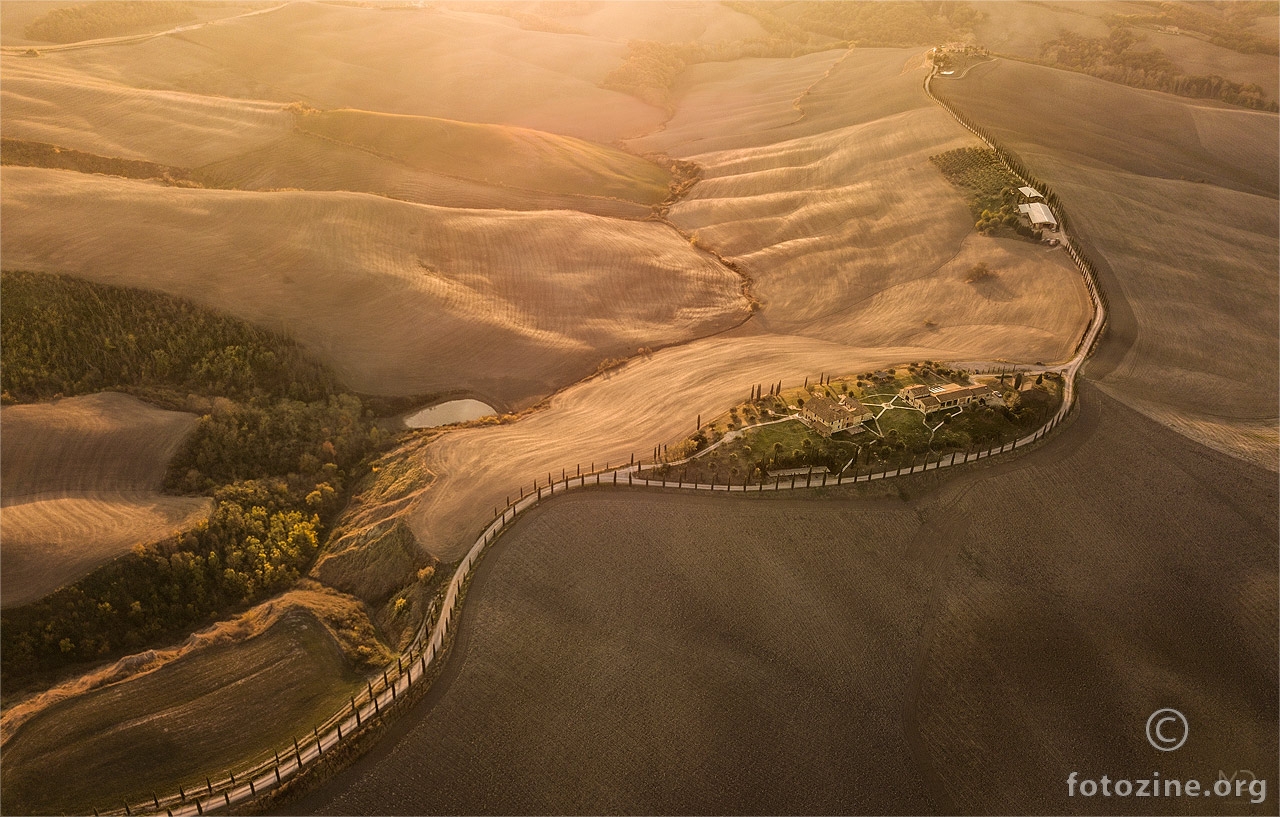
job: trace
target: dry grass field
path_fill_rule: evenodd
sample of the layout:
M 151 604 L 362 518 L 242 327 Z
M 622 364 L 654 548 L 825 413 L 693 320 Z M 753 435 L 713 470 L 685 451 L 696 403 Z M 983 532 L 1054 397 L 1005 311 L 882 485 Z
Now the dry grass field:
M 37 59 L 7 56 L 0 57 L 5 76 L 0 83 L 0 101 L 4 106 L 5 136 L 57 145 L 109 157 L 145 160 L 182 167 L 198 167 L 265 147 L 289 134 L 295 118 L 278 102 L 226 98 L 130 86 L 115 76 L 96 78 L 67 64 L 71 55 L 54 55 Z M 115 51 L 127 51 L 137 46 L 121 47 Z
M 79 7 L 85 4 L 83 0 L 6 0 L 4 10 L 0 17 L 0 44 L 7 47 L 28 46 L 39 48 L 50 44 L 43 40 L 27 39 L 26 34 L 27 25 L 57 10 Z M 217 2 L 213 3 L 181 3 L 183 15 L 187 20 L 180 23 L 170 22 L 128 27 L 117 32 L 117 35 L 150 33 L 169 29 L 179 25 L 219 19 L 240 14 L 264 4 L 258 3 Z
M 9 406 L 0 411 L 0 493 L 3 507 L 3 534 L 0 546 L 4 567 L 0 595 L 6 607 L 38 599 L 140 543 L 156 540 L 195 522 L 209 511 L 207 498 L 162 496 L 159 491 L 168 462 L 195 425 L 195 415 L 157 409 L 123 394 L 103 393 L 42 404 Z
M 535 19 L 547 20 L 571 30 L 606 39 L 628 38 L 666 42 L 692 42 L 711 43 L 740 40 L 763 36 L 767 33 L 753 17 L 719 3 L 701 3 L 659 0 L 653 4 L 602 2 L 584 3 L 536 0 L 514 6 L 495 3 L 479 3 L 464 0 L 445 6 L 461 10 L 487 9 L 492 6 L 500 7 L 498 13 L 513 8 Z
M 654 203 L 666 197 L 669 175 L 656 165 L 617 150 L 579 140 L 526 129 L 484 125 L 423 117 L 397 116 L 354 110 L 339 110 L 300 115 L 298 125 L 302 131 L 397 160 L 415 169 L 524 189 L 563 194 L 591 194 Z
M 938 86 L 964 110 L 989 126 L 1060 192 L 1078 230 L 1111 268 L 1104 280 L 1113 301 L 1110 333 L 1120 341 L 1090 367 L 1103 389 L 1201 441 L 1276 470 L 1278 409 L 1275 385 L 1280 375 L 1275 346 L 1280 298 L 1275 273 L 1278 263 L 1276 115 L 1203 106 L 1171 96 L 1126 88 L 1079 75 L 1006 61 L 976 67 L 965 79 Z
M 362 682 L 350 653 L 349 633 L 334 632 L 351 621 L 369 626 L 359 606 L 347 597 L 298 590 L 253 609 L 237 619 L 196 635 L 183 647 L 131 657 L 68 690 L 55 689 L 36 701 L 6 712 L 3 781 L 7 813 L 86 813 L 95 808 L 115 808 L 124 797 L 134 802 L 149 799 L 152 789 L 172 793 L 180 783 L 190 790 L 203 786 L 206 774 L 266 756 L 335 711 Z
M 309 813 L 1097 813 L 1225 813 L 1265 813 L 1270 804 L 1165 799 L 1154 808 L 1139 800 L 1066 798 L 1066 774 L 1214 779 L 1219 769 L 1276 767 L 1276 631 L 1275 482 L 1264 472 L 1193 444 L 1088 386 L 1081 415 L 1048 445 L 993 466 L 896 485 L 803 499 L 596 492 L 557 499 L 520 521 L 480 565 L 446 674 L 397 735 L 293 809 Z M 1156 754 L 1142 734 L 1146 716 L 1161 706 L 1177 706 L 1191 718 L 1191 739 L 1179 753 Z
M 605 143 L 654 128 L 662 121 L 662 112 L 627 95 L 597 87 L 625 50 L 626 33 L 614 38 L 560 34 L 523 28 L 514 18 L 458 8 L 387 9 L 318 3 L 292 3 L 277 11 L 122 47 L 77 50 L 46 55 L 42 60 L 80 72 L 88 79 L 121 80 L 132 87 L 282 103 L 302 102 L 324 109 L 346 108 L 526 127 Z M 4 57 L 4 68 L 23 57 Z
M 831 51 L 792 61 L 742 61 L 690 71 L 687 81 L 704 80 L 680 97 L 681 107 L 670 127 L 641 143 L 660 145 L 705 167 L 705 179 L 671 210 L 674 223 L 740 265 L 755 281 L 755 293 L 765 306 L 757 321 L 767 331 L 816 337 L 857 346 L 933 345 L 956 351 L 985 339 L 1016 334 L 1019 353 L 1027 359 L 1067 358 L 1090 309 L 1076 271 L 1062 253 L 1046 253 L 1016 242 L 967 239 L 973 228 L 962 198 L 928 162 L 928 157 L 973 140 L 922 93 L 915 51 L 908 49 L 854 50 L 832 62 Z M 1007 270 L 1007 287 L 998 295 L 975 292 L 957 279 L 956 269 L 983 260 Z M 786 106 L 776 88 L 758 93 L 759 63 L 795 62 L 784 77 L 796 76 Z M 717 117 L 739 97 L 751 98 L 759 107 L 741 107 L 734 116 Z M 712 93 L 721 107 L 708 105 Z
M 379 394 L 419 394 L 465 388 L 500 406 L 523 405 L 594 371 L 601 360 L 717 332 L 741 322 L 747 315 L 737 277 L 660 223 L 623 221 L 564 211 L 526 213 L 426 207 L 353 193 L 260 193 L 182 189 L 145 182 L 34 168 L 4 168 L 5 264 L 36 271 L 59 271 L 106 283 L 145 287 L 185 297 L 253 322 L 287 330 L 357 391 Z

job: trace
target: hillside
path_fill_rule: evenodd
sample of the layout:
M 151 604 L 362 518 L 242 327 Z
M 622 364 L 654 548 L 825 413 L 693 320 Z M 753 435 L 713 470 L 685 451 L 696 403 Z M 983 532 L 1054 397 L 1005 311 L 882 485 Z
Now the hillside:
M 134 87 L 281 104 L 300 102 L 322 109 L 346 108 L 531 128 L 605 143 L 654 128 L 661 120 L 662 112 L 624 94 L 599 88 L 598 83 L 625 50 L 623 40 L 524 29 L 510 17 L 434 7 L 410 9 L 315 3 L 291 3 L 276 11 L 108 50 L 88 49 L 48 54 L 39 61 L 81 73 L 88 79 L 112 81 L 121 77 Z M 18 59 L 5 56 L 5 68 Z
M 293 806 L 305 814 L 387 813 L 408 804 L 427 814 L 519 811 L 543 813 L 1093 813 L 1066 798 L 1063 781 L 1088 758 L 1105 767 L 1186 780 L 1227 751 L 1241 767 L 1276 764 L 1276 617 L 1275 484 L 1266 472 L 1193 444 L 1088 386 L 1080 415 L 1043 447 L 987 467 L 799 498 L 599 491 L 565 496 L 524 516 L 480 562 L 447 672 L 386 745 Z M 1157 757 L 1142 737 L 1142 722 L 1161 705 L 1197 713 L 1191 739 L 1181 751 Z M 1204 814 L 1205 804 L 1170 797 L 1161 810 Z M 1230 540 L 1223 558 L 1205 558 L 1205 541 Z M 1114 798 L 1112 810 L 1143 815 L 1144 809 Z M 1242 803 L 1223 800 L 1220 814 L 1240 810 Z
M 153 289 L 189 298 L 257 324 L 285 329 L 357 391 L 376 394 L 421 394 L 465 388 L 502 405 L 528 405 L 563 384 L 593 373 L 602 360 L 721 331 L 747 317 L 737 277 L 660 224 L 624 221 L 562 211 L 524 213 L 425 207 L 360 194 L 287 192 L 269 194 L 172 188 L 152 183 L 33 168 L 5 167 L 3 251 L 7 264 L 34 270 L 72 273 L 95 281 Z
M 371 628 L 361 608 L 348 597 L 313 590 L 292 592 L 192 637 L 181 647 L 135 656 L 5 712 L 3 789 L 10 808 L 33 814 L 111 808 L 123 798 L 147 799 L 153 789 L 167 789 L 181 783 L 189 791 L 199 789 L 211 768 L 264 757 L 338 707 L 361 685 L 358 647 L 370 640 Z M 50 775 L 66 780 L 62 786 L 48 787 Z M 248 723 L 269 724 L 265 729 L 245 729 Z
M 1090 375 L 1118 398 L 1203 442 L 1275 469 L 1277 400 L 1273 385 L 1280 376 L 1275 350 L 1280 294 L 1274 273 L 1278 263 L 1276 115 L 1206 107 L 1165 95 L 1128 89 L 1088 77 L 1003 60 L 975 68 L 962 80 L 940 83 L 937 89 L 971 115 L 988 124 L 1004 143 L 1055 184 L 1079 231 L 1110 267 L 1103 281 L 1113 300 L 1110 332 L 1123 342 L 1091 364 Z M 1030 87 L 1058 88 L 1052 102 L 1025 93 Z
M 102 393 L 36 405 L 6 406 L 0 414 L 0 500 L 4 510 L 4 535 L 0 545 L 4 568 L 0 597 L 6 607 L 35 600 L 142 542 L 162 538 L 206 516 L 210 503 L 206 498 L 163 496 L 159 491 L 170 460 L 195 427 L 196 415 L 158 409 L 123 394 Z
M 350 109 L 302 114 L 296 125 L 303 131 L 396 160 L 412 168 L 475 181 L 549 193 L 591 195 L 655 203 L 665 198 L 670 176 L 657 166 L 636 157 L 584 141 L 520 128 L 506 128 L 422 117 L 394 116 Z
M 1144 67 L 1130 78 L 1138 83 L 1160 79 L 1159 74 L 1201 78 L 1214 77 L 1243 85 L 1257 85 L 1272 104 L 1280 93 L 1280 70 L 1276 58 L 1277 26 L 1267 24 L 1263 8 L 1242 2 L 1218 7 L 1194 3 L 1137 3 L 1120 0 L 1093 0 L 1087 3 L 1047 3 L 1022 0 L 972 3 L 982 16 L 974 25 L 973 40 L 998 54 L 1065 67 L 1076 57 L 1087 55 L 1094 60 L 1093 71 L 1118 63 Z M 1075 55 L 1059 55 L 1055 44 L 1065 40 L 1070 43 L 1089 46 Z M 1132 41 L 1120 55 L 1112 53 L 1107 60 L 1098 59 L 1109 48 L 1114 35 L 1118 43 Z M 1226 20 L 1234 5 L 1234 15 L 1244 18 L 1258 17 L 1254 28 Z M 1115 71 L 1118 80 L 1124 72 Z

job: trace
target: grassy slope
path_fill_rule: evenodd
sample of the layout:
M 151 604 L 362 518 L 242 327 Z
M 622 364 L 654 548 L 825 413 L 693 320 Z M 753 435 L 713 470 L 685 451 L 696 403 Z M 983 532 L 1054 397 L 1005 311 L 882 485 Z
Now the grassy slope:
M 5 506 L 37 495 L 102 491 L 146 491 L 159 489 L 169 460 L 196 424 L 195 415 L 155 408 L 124 394 L 102 393 L 41 404 L 7 406 L 3 411 L 4 434 L 0 476 Z
M 652 163 L 608 147 L 522 128 L 508 128 L 424 117 L 397 116 L 357 110 L 335 110 L 299 116 L 299 129 L 393 159 L 416 169 L 488 183 L 550 193 L 603 196 L 656 204 L 666 196 L 670 175 Z
M 8 406 L 0 414 L 4 529 L 2 558 L 4 562 L 3 602 L 6 606 L 35 600 L 142 541 L 158 539 L 206 514 L 210 503 L 206 498 L 161 496 L 159 489 L 169 460 L 196 424 L 194 415 L 157 409 L 125 395 L 105 393 L 36 405 Z
M 721 99 L 753 93 L 760 66 L 731 64 L 708 77 L 709 85 L 685 92 L 681 115 L 655 140 L 706 166 L 706 178 L 672 212 L 673 221 L 740 265 L 755 278 L 757 294 L 766 305 L 760 323 L 773 332 L 802 334 L 857 345 L 934 345 L 960 352 L 987 341 L 1018 349 L 1028 359 L 1067 358 L 1090 310 L 1078 273 L 1062 252 L 1046 253 L 1021 242 L 964 239 L 972 229 L 960 196 L 927 161 L 928 156 L 970 141 L 920 90 L 922 72 L 911 69 L 914 49 L 856 50 L 821 74 L 810 73 L 808 91 L 797 105 L 783 106 L 781 97 L 757 113 L 759 123 L 778 123 L 769 133 L 770 145 L 757 146 L 761 133 L 743 126 L 741 113 L 725 122 L 706 115 L 705 96 L 713 89 Z M 958 271 L 982 259 L 1006 269 L 1006 285 L 999 295 L 978 292 L 959 281 Z M 724 76 L 737 67 L 736 86 Z
M 49 43 L 25 39 L 25 29 L 27 24 L 57 9 L 84 5 L 83 0 L 74 0 L 70 2 L 41 0 L 6 0 L 0 11 L 0 30 L 4 31 L 0 39 L 0 46 L 33 46 L 38 48 Z M 241 5 L 233 3 L 185 3 L 185 11 L 189 13 L 191 21 L 201 21 L 221 18 L 242 13 L 253 7 L 249 4 Z M 182 23 L 167 22 L 135 27 L 123 33 L 130 34 L 166 30 Z
M 596 87 L 625 49 L 625 40 L 526 30 L 507 17 L 444 9 L 388 10 L 321 4 L 295 4 L 279 11 L 118 49 L 91 49 L 48 56 L 48 61 L 102 78 L 123 77 L 136 86 L 224 97 L 306 103 L 323 109 L 350 108 L 533 128 L 604 143 L 658 126 L 662 112 L 624 94 Z
M 29 719 L 4 745 L 6 762 L 3 774 L 6 809 L 20 813 L 87 812 L 93 808 L 114 808 L 124 797 L 134 802 L 147 799 L 153 789 L 170 792 L 180 783 L 189 790 L 203 785 L 205 775 L 255 758 L 260 759 L 301 736 L 339 707 L 361 680 L 322 620 L 306 606 L 284 606 L 282 613 L 269 612 L 267 603 L 246 615 L 268 615 L 273 621 L 248 639 L 234 634 L 161 663 L 157 668 L 52 704 Z M 51 777 L 61 781 L 55 786 L 47 785 Z
M 433 208 L 349 193 L 250 193 L 180 189 L 72 172 L 13 167 L 4 169 L 4 258 L 10 266 L 72 273 L 101 282 L 146 287 L 185 297 L 255 323 L 283 327 L 357 391 L 386 394 L 417 394 L 464 387 L 506 404 L 526 402 L 592 372 L 603 358 L 634 354 L 637 347 L 669 344 L 728 327 L 744 316 L 737 279 L 660 224 L 619 221 L 570 212 L 514 213 Z
M 993 466 L 930 479 L 880 490 L 893 499 L 777 499 L 605 493 L 560 499 L 521 521 L 481 566 L 460 634 L 463 655 L 398 739 L 295 808 L 317 813 L 602 812 L 689 813 L 1088 813 L 1098 801 L 1068 800 L 1063 782 L 1070 770 L 1104 769 L 1114 776 L 1200 778 L 1221 763 L 1272 769 L 1276 759 L 1276 616 L 1275 485 L 1262 473 L 1184 440 L 1096 390 L 1086 389 L 1084 414 L 1044 448 Z M 1178 706 L 1192 718 L 1192 740 L 1180 752 L 1156 756 L 1141 737 L 1142 721 L 1160 706 Z M 1160 807 L 1184 813 L 1239 809 L 1238 802 L 1167 799 Z M 1145 813 L 1143 801 L 1112 798 L 1107 809 Z M 1231 541 L 1231 547 L 1206 553 L 1205 541 Z
M 193 174 L 207 187 L 263 191 L 286 189 L 365 192 L 416 203 L 471 209 L 531 210 L 564 209 L 617 218 L 644 219 L 652 212 L 649 205 L 616 198 L 603 198 L 593 194 L 556 194 L 505 186 L 499 176 L 491 183 L 415 169 L 400 162 L 296 130 L 262 148 L 250 151 L 201 167 Z
M 548 14 L 559 23 L 602 38 L 617 38 L 621 33 L 629 38 L 665 42 L 729 42 L 765 36 L 766 32 L 754 18 L 719 3 L 668 3 L 663 5 L 661 13 L 653 13 L 652 8 L 643 3 L 600 3 L 568 4 L 554 3 L 537 4 L 537 10 Z
M 109 157 L 144 160 L 181 167 L 196 167 L 264 147 L 288 135 L 294 119 L 279 103 L 221 98 L 152 88 L 136 88 L 122 82 L 117 72 L 100 78 L 77 68 L 69 55 L 53 55 L 37 60 L 6 56 L 0 58 L 5 76 L 0 84 L 0 101 L 4 104 L 5 137 L 48 143 Z M 109 49 L 127 52 L 138 46 Z
M 178 169 L 173 175 L 191 178 L 208 187 L 260 190 L 270 189 L 349 190 L 444 206 L 510 209 L 577 209 L 604 215 L 642 218 L 668 194 L 669 173 L 652 163 L 610 147 L 524 128 L 348 110 L 294 116 L 278 103 L 230 100 L 193 94 L 132 88 L 115 80 L 98 80 L 56 62 L 8 59 L 0 96 L 5 106 L 6 136 L 83 151 L 97 156 L 150 161 Z
M 1115 309 L 1110 331 L 1130 341 L 1127 353 L 1092 366 L 1102 385 L 1135 406 L 1214 445 L 1275 469 L 1277 403 L 1274 386 L 1280 375 L 1275 346 L 1278 331 L 1277 244 L 1275 115 L 1196 106 L 1173 97 L 1128 89 L 1078 75 L 1007 62 L 982 66 L 944 90 L 969 114 L 990 127 L 1058 189 L 1081 234 L 1094 244 L 1114 273 L 1113 284 L 1128 301 Z M 1051 102 L 1039 100 L 1027 90 L 1050 83 L 1059 89 Z M 1093 113 L 1086 119 L 1079 118 L 1086 105 Z

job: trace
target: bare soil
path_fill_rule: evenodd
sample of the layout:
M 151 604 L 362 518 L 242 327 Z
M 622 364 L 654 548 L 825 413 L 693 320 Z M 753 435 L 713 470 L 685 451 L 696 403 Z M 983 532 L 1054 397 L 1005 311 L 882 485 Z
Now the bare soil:
M 901 490 L 901 497 L 830 491 L 823 499 L 717 497 L 603 491 L 555 500 L 519 522 L 481 563 L 446 675 L 387 742 L 291 810 L 301 813 L 1093 813 L 1100 803 L 1066 796 L 1066 774 L 1215 779 L 1220 768 L 1274 769 L 1277 759 L 1276 587 L 1276 487 L 1268 474 L 1192 443 L 1086 385 L 1080 416 L 1048 445 L 992 466 L 876 490 Z M 1266 813 L 1235 801 L 1110 799 L 1104 810 L 1120 813 Z M 1143 736 L 1145 718 L 1161 706 L 1179 707 L 1192 722 L 1191 739 L 1178 753 L 1157 753 Z

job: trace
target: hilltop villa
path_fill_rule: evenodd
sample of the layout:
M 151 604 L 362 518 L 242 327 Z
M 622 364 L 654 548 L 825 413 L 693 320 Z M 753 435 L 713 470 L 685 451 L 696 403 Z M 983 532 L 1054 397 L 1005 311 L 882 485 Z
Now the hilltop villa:
M 943 386 L 912 385 L 901 390 L 898 395 L 913 406 L 923 411 L 928 412 L 940 409 L 966 405 L 975 400 L 984 400 L 994 397 L 995 393 L 989 386 L 983 385 L 964 386 L 950 383 Z
M 855 429 L 864 421 L 872 419 L 874 415 L 857 400 L 849 396 L 845 397 L 838 403 L 823 395 L 816 395 L 807 400 L 801 411 L 800 420 L 824 437 L 828 437 L 837 432 L 848 429 Z

